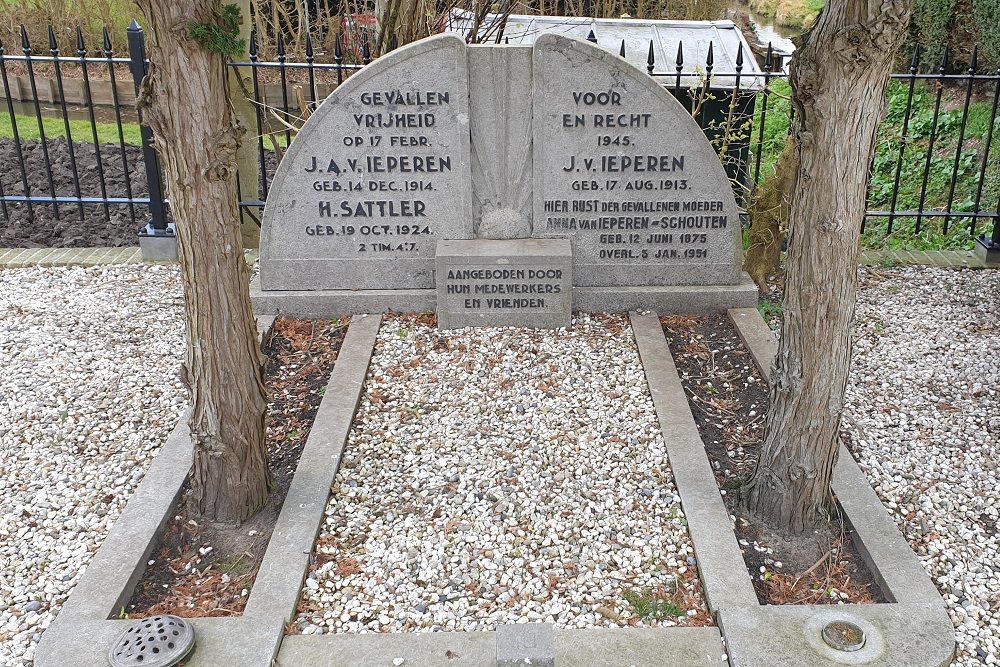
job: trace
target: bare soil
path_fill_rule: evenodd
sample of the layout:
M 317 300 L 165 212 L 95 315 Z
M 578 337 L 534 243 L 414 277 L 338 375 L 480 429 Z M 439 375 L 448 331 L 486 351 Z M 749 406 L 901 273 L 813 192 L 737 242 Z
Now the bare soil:
M 758 598 L 762 604 L 802 604 L 869 603 L 882 601 L 881 593 L 852 543 L 852 532 L 839 516 L 832 516 L 827 524 L 809 533 L 792 537 L 776 532 L 756 521 L 739 505 L 738 488 L 752 471 L 763 435 L 768 405 L 767 385 L 728 318 L 724 316 L 687 317 L 667 315 L 661 322 L 728 511 L 735 517 L 736 535 Z
M 149 205 L 109 204 L 107 216 L 101 204 L 82 205 L 83 217 L 77 204 L 34 204 L 31 210 L 25 203 L 7 203 L 5 212 L 0 209 L 0 247 L 125 247 L 138 245 L 138 230 L 149 222 Z M 48 163 L 39 140 L 21 141 L 21 150 L 25 167 L 22 175 L 16 144 L 13 139 L 0 137 L 0 184 L 4 195 L 23 195 L 25 177 L 32 196 L 51 196 L 49 173 L 56 196 L 76 197 L 68 142 L 62 137 L 47 140 Z M 107 197 L 128 197 L 127 172 L 133 198 L 147 197 L 149 192 L 141 147 L 126 144 L 124 164 L 120 145 L 101 143 L 99 151 Z M 86 197 L 102 197 L 100 173 L 94 143 L 73 142 L 81 196 Z M 277 165 L 276 155 L 268 150 L 265 154 L 268 178 L 272 178 Z M 253 199 L 253 194 L 243 194 L 245 199 Z
M 267 360 L 265 381 L 269 398 L 267 422 L 268 462 L 275 479 L 275 488 L 263 509 L 242 525 L 199 522 L 189 513 L 183 500 L 189 490 L 185 483 L 179 505 L 153 551 L 153 556 L 125 611 L 131 618 L 170 613 L 182 617 L 238 616 L 242 613 L 341 346 L 347 327 L 347 321 L 278 320 L 266 349 Z
M 136 222 L 132 222 L 128 205 L 110 205 L 107 218 L 101 205 L 83 205 L 83 220 L 76 204 L 59 204 L 57 213 L 51 204 L 34 204 L 30 213 L 27 204 L 7 204 L 6 217 L 0 213 L 0 247 L 57 247 L 134 246 L 138 244 L 137 232 L 148 220 L 148 206 L 135 205 Z M 63 137 L 47 140 L 52 178 L 52 183 L 56 196 L 76 196 L 70 160 L 69 145 Z M 33 196 L 51 196 L 46 163 L 41 141 L 21 141 L 28 188 Z M 105 143 L 99 148 L 108 197 L 128 197 L 120 146 Z M 5 195 L 24 195 L 24 187 L 15 141 L 0 138 L 0 164 L 6 165 L 0 172 L 0 181 Z M 76 143 L 74 148 L 82 196 L 101 196 L 100 179 L 93 144 Z M 148 197 L 148 187 L 140 148 L 126 145 L 125 153 L 133 197 Z

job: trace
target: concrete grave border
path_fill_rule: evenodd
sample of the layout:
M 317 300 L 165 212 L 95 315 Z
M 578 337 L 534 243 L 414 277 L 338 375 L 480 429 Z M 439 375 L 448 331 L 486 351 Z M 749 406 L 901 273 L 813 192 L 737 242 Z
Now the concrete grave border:
M 493 666 L 528 650 L 534 665 L 594 667 L 628 664 L 641 667 L 669 664 L 706 665 L 731 665 L 948 665 L 955 647 L 952 626 L 936 590 L 847 451 L 842 451 L 833 486 L 845 513 L 857 533 L 860 549 L 891 604 L 817 606 L 762 606 L 757 603 L 735 536 L 657 316 L 631 313 L 632 327 L 692 536 L 706 599 L 720 627 L 562 630 L 539 624 L 506 625 L 498 632 L 453 632 L 382 635 L 284 635 L 286 623 L 293 618 L 300 590 L 367 373 L 381 320 L 379 316 L 354 316 L 304 450 L 243 615 L 239 617 L 191 619 L 199 638 L 189 666 L 300 664 L 334 667 L 389 665 L 398 657 L 421 667 Z M 106 664 L 107 648 L 132 621 L 111 619 L 129 597 L 144 568 L 159 529 L 165 524 L 190 466 L 191 447 L 183 416 L 71 595 L 39 643 L 35 661 L 39 667 L 68 667 Z M 773 338 L 756 309 L 735 309 L 729 313 L 759 367 L 768 369 L 776 349 Z M 854 654 L 837 654 L 818 640 L 820 627 L 834 619 L 851 620 L 867 630 L 868 645 Z M 258 323 L 262 341 L 269 333 L 272 320 Z
M 664 663 L 714 667 L 726 664 L 720 631 L 718 627 L 621 629 L 555 630 L 548 624 L 516 624 L 504 626 L 501 632 L 461 632 L 329 635 L 285 635 L 286 624 L 292 620 L 333 482 L 364 385 L 381 319 L 378 315 L 355 315 L 352 320 L 242 617 L 189 619 L 197 632 L 196 649 L 186 663 L 190 667 L 300 665 L 335 667 L 389 665 L 398 657 L 406 657 L 406 664 L 424 667 L 496 667 L 500 655 L 514 658 L 527 647 L 536 667 L 558 664 L 567 667 L 620 667 L 622 654 L 633 667 L 658 667 Z M 39 667 L 90 667 L 107 664 L 107 652 L 114 641 L 134 621 L 113 619 L 128 600 L 145 567 L 156 538 L 168 519 L 190 467 L 192 452 L 185 411 L 70 596 L 39 642 L 34 663 Z M 262 345 L 270 335 L 274 317 L 258 320 L 258 334 Z
M 632 313 L 630 318 L 695 547 L 699 570 L 708 603 L 725 639 L 731 665 L 738 667 L 774 665 L 813 665 L 945 666 L 951 663 L 955 644 L 953 627 L 942 600 L 916 555 L 911 551 L 848 450 L 841 449 L 832 487 L 848 522 L 855 530 L 858 548 L 889 603 L 865 605 L 760 605 L 757 601 L 724 504 L 657 315 Z M 762 373 L 767 377 L 777 350 L 775 338 L 756 308 L 729 309 L 729 316 Z M 819 633 L 824 624 L 836 619 L 854 622 L 866 631 L 867 645 L 855 653 L 840 653 L 824 645 Z
M 361 393 L 381 320 L 380 316 L 353 316 L 336 362 L 244 612 L 240 617 L 190 619 L 198 637 L 195 651 L 186 663 L 190 666 L 255 665 L 270 666 L 283 636 L 285 623 L 294 612 L 316 534 Z M 185 411 L 71 594 L 39 642 L 34 662 L 37 667 L 90 667 L 107 664 L 107 652 L 115 640 L 133 621 L 113 619 L 127 602 L 142 575 L 156 539 L 178 497 L 191 465 L 192 448 Z M 257 322 L 261 343 L 269 336 L 274 318 Z

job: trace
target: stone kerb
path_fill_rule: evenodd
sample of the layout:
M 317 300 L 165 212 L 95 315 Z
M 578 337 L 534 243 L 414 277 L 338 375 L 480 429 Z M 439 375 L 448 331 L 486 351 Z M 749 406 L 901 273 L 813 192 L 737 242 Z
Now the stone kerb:
M 619 57 L 585 41 L 547 33 L 539 37 L 534 44 L 534 190 L 533 237 L 568 237 L 573 241 L 574 268 L 578 286 L 733 285 L 740 283 L 741 239 L 739 213 L 728 177 L 710 142 L 688 112 L 653 79 Z
M 467 51 L 463 40 L 450 34 L 405 46 L 372 63 L 338 87 L 305 123 L 282 161 L 273 180 L 264 215 L 261 240 L 260 279 L 263 290 L 379 289 L 432 288 L 436 240 L 472 238 L 472 216 Z

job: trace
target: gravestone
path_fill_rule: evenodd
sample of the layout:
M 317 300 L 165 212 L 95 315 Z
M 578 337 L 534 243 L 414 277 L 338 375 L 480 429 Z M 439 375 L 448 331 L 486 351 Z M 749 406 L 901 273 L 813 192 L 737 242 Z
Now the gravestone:
M 533 237 L 572 238 L 577 284 L 586 286 L 721 285 L 739 283 L 741 240 L 739 214 L 730 182 L 715 152 L 690 114 L 647 74 L 631 66 L 622 66 L 622 59 L 588 43 L 547 34 L 537 39 L 534 49 L 534 143 L 535 167 Z
M 320 317 L 346 313 L 438 310 L 442 326 L 486 325 L 565 326 L 573 309 L 615 311 L 631 309 L 699 313 L 756 305 L 756 289 L 742 271 L 739 214 L 728 177 L 708 140 L 684 108 L 646 74 L 586 41 L 545 33 L 532 46 L 468 45 L 454 35 L 433 36 L 384 56 L 350 78 L 321 104 L 293 141 L 274 178 L 264 215 L 259 280 L 251 287 L 257 312 Z M 525 274 L 488 274 L 487 267 L 517 266 Z M 539 284 L 524 277 L 547 268 L 554 272 Z M 553 289 L 543 299 L 517 290 Z M 449 278 L 447 271 L 465 266 L 465 279 Z M 498 290 L 486 305 L 486 290 Z
M 262 225 L 260 283 L 262 290 L 285 290 L 433 288 L 434 253 L 437 240 L 473 238 L 466 44 L 459 38 L 448 35 L 407 45 L 348 79 L 309 118 L 284 156 L 269 191 Z

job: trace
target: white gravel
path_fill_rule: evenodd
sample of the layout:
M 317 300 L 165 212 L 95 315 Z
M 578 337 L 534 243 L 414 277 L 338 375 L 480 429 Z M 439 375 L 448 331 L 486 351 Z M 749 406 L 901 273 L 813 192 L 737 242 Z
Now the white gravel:
M 303 633 L 432 630 L 487 630 L 507 622 L 548 621 L 559 627 L 689 624 L 706 621 L 692 547 L 637 351 L 625 317 L 583 317 L 568 331 L 486 329 L 440 332 L 403 317 L 383 323 L 363 398 L 335 484 L 298 614 L 298 630 Z M 681 617 L 663 613 L 641 619 L 624 596 L 677 587 Z
M 903 268 L 887 270 L 865 269 L 859 302 L 854 364 L 848 394 L 848 427 L 862 468 L 944 596 L 957 631 L 959 646 L 955 665 L 999 664 L 1000 656 L 1000 444 L 1000 272 L 922 268 Z
M 183 330 L 179 271 L 172 267 L 115 266 L 98 268 L 0 269 L 0 638 L 0 664 L 10 666 L 30 664 L 39 634 L 48 626 L 137 485 L 151 459 L 178 418 L 183 399 L 178 371 L 183 352 Z

